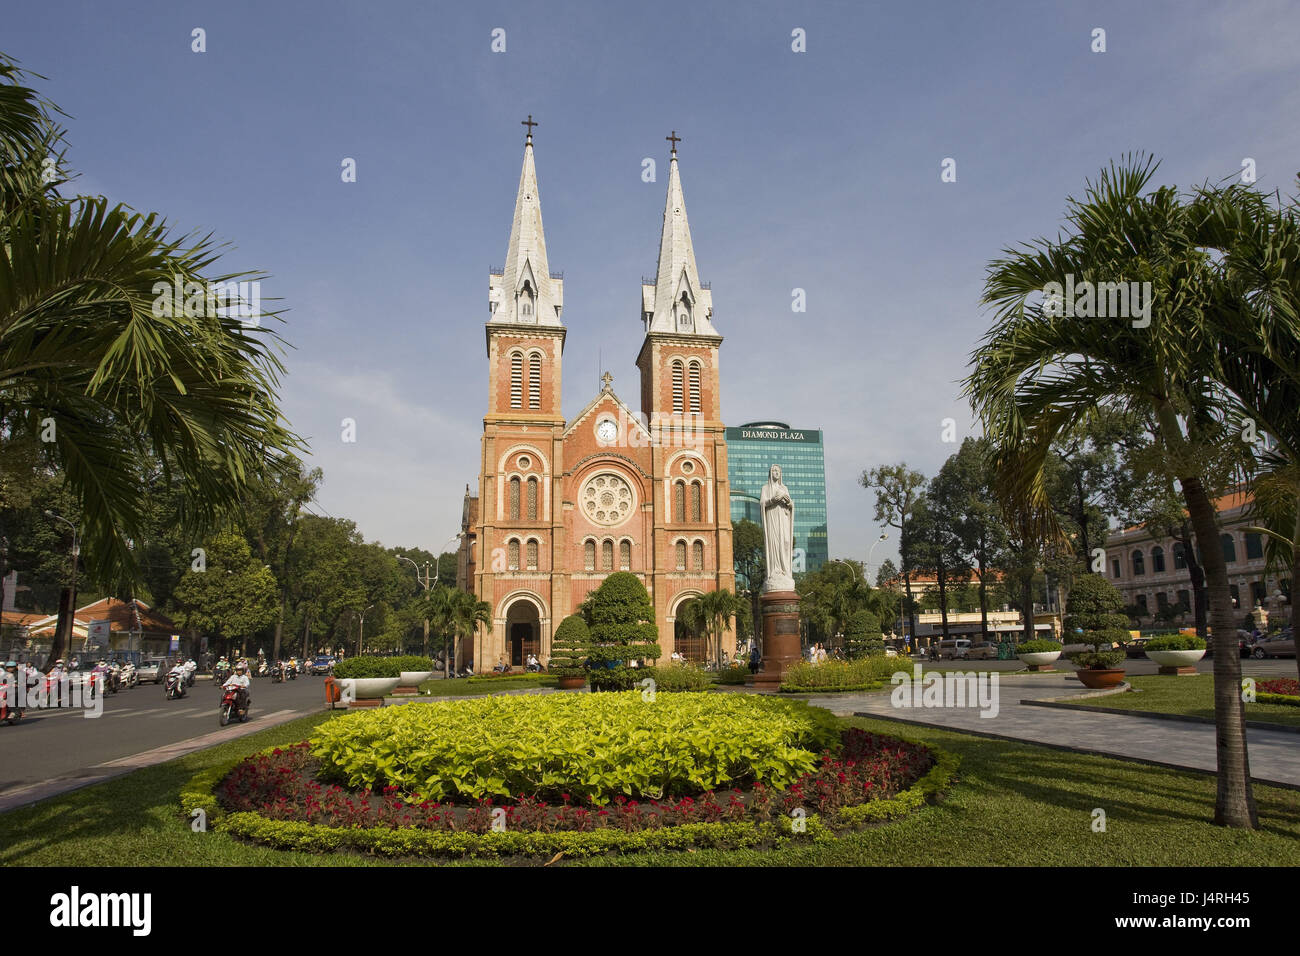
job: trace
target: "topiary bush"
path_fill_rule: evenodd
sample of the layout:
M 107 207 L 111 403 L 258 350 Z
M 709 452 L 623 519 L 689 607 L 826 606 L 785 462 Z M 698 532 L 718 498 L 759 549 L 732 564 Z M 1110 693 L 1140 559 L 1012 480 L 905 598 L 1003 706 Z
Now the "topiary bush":
M 1093 645 L 1093 651 L 1072 653 L 1068 658 L 1078 666 L 1090 669 L 1104 669 L 1113 668 L 1125 662 L 1124 650 L 1112 650 L 1111 646 L 1117 643 L 1121 645 L 1129 641 L 1128 618 L 1123 612 L 1123 599 L 1118 590 L 1099 574 L 1085 574 L 1077 578 L 1067 600 L 1064 622 L 1065 634 L 1076 636 L 1080 642 Z
M 648 593 L 638 577 L 630 572 L 615 572 L 607 577 L 581 607 L 590 633 L 587 657 L 589 668 L 587 676 L 592 690 L 623 690 L 632 687 L 640 677 L 636 670 L 627 666 L 630 660 L 655 661 L 662 655 L 652 606 Z
M 551 656 L 548 665 L 548 672 L 559 677 L 573 677 L 584 676 L 590 638 L 590 634 L 585 620 L 580 614 L 573 614 L 563 619 L 552 638 Z
M 853 613 L 846 626 L 845 633 L 846 652 L 850 660 L 871 656 L 884 656 L 884 645 L 879 616 L 870 610 L 862 609 Z
M 907 668 L 908 664 L 903 659 L 882 657 L 867 657 L 849 661 L 836 661 L 830 660 L 817 664 L 801 661 L 792 665 L 786 671 L 779 689 L 783 692 L 791 693 L 872 689 L 889 680 L 894 672 Z

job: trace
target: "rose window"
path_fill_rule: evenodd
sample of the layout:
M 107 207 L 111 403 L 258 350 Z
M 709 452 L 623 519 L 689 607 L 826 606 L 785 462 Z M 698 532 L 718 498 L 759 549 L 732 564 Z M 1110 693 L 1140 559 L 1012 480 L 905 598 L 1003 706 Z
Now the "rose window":
M 611 474 L 603 474 L 592 478 L 584 487 L 581 498 L 583 511 L 589 519 L 599 524 L 610 525 L 621 523 L 632 511 L 634 498 L 632 490 L 624 478 Z

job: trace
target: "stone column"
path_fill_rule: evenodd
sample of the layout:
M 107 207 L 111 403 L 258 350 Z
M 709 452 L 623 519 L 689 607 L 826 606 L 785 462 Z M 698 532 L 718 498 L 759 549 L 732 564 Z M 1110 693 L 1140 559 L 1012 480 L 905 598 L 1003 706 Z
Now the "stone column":
M 801 659 L 799 616 L 799 595 L 793 589 L 763 593 L 760 597 L 763 642 L 762 647 L 762 668 L 749 682 L 758 689 L 776 691 L 787 670 Z

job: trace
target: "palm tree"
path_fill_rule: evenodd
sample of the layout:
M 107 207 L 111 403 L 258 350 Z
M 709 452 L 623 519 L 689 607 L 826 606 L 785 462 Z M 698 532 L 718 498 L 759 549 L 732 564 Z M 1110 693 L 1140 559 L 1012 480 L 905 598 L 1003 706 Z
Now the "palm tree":
M 453 648 L 453 656 L 458 656 L 460 639 L 472 637 L 479 625 L 490 626 L 492 622 L 492 609 L 490 604 L 477 598 L 472 592 L 457 590 L 453 592 L 451 620 L 455 641 Z
M 464 593 L 440 584 L 432 588 L 421 601 L 419 612 L 423 618 L 429 621 L 431 630 L 443 637 L 444 678 L 450 677 L 454 654 L 447 646 L 447 635 L 454 631 L 454 615 L 455 597 L 457 593 Z
M 1152 160 L 1138 158 L 1103 171 L 1097 182 L 1087 184 L 1084 200 L 1068 200 L 1069 235 L 1008 250 L 990 265 L 983 300 L 996 309 L 996 323 L 974 354 L 966 391 L 993 444 L 1000 492 L 1013 509 L 1027 516 L 1029 530 L 1044 540 L 1057 532 L 1044 487 L 1044 463 L 1053 442 L 1104 408 L 1150 416 L 1155 426 L 1151 441 L 1152 455 L 1179 485 L 1204 562 L 1213 631 L 1220 636 L 1235 634 L 1226 564 L 1219 543 L 1219 524 L 1212 498 L 1239 462 L 1242 442 L 1232 441 L 1231 402 L 1216 379 L 1218 340 L 1227 317 L 1215 311 L 1226 295 L 1221 267 L 1206 248 L 1194 208 L 1168 186 L 1143 194 L 1157 166 Z M 1250 783 L 1238 655 L 1214 654 L 1218 781 L 1215 821 L 1221 825 L 1256 828 L 1257 816 Z M 1069 278 L 1081 283 L 1150 283 L 1146 314 L 1119 318 L 1074 318 L 1059 297 L 1035 295 Z
M 18 445 L 37 449 L 46 467 L 59 470 L 78 501 L 87 572 L 105 584 L 139 579 L 130 543 L 145 528 L 151 486 L 158 478 L 184 488 L 183 523 L 194 533 L 211 527 L 237 507 L 253 475 L 287 466 L 286 455 L 303 444 L 285 425 L 277 404 L 281 341 L 263 322 L 274 314 L 239 317 L 200 307 L 180 310 L 157 308 L 163 288 L 210 290 L 213 283 L 260 279 L 260 273 L 209 275 L 219 255 L 211 237 L 175 237 L 156 214 L 142 215 L 98 197 L 62 198 L 45 157 L 62 158 L 62 131 L 53 120 L 58 110 L 25 85 L 25 74 L 0 55 L 0 436 L 6 456 Z M 51 654 L 61 654 L 61 626 Z
M 721 669 L 721 638 L 726 631 L 731 620 L 736 614 L 743 600 L 725 588 L 705 593 L 696 599 L 707 639 L 713 650 L 713 655 L 716 665 Z

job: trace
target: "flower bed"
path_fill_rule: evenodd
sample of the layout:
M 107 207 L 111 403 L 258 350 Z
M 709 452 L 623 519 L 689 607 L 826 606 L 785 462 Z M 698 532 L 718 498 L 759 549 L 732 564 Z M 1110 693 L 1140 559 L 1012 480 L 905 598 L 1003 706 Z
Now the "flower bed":
M 1263 703 L 1271 703 L 1295 706 L 1300 706 L 1300 681 L 1290 678 L 1278 678 L 1266 680 L 1256 681 L 1256 701 Z
M 815 664 L 804 661 L 797 662 L 786 670 L 779 690 L 784 693 L 814 693 L 830 691 L 850 691 L 876 689 L 891 677 L 894 672 L 903 669 L 907 662 L 901 659 L 880 656 L 861 658 L 849 661 L 830 660 Z
M 838 753 L 824 753 L 815 767 L 783 791 L 757 784 L 747 789 L 646 802 L 618 797 L 608 806 L 564 800 L 554 805 L 527 795 L 496 806 L 488 799 L 460 805 L 406 801 L 398 792 L 351 791 L 313 779 L 319 763 L 307 743 L 271 750 L 197 775 L 181 793 L 186 812 L 203 806 L 212 827 L 276 847 L 320 851 L 347 849 L 384 855 L 526 855 L 564 852 L 570 855 L 698 847 L 730 848 L 771 845 L 790 839 L 831 840 L 837 831 L 896 818 L 923 806 L 930 796 L 950 784 L 957 762 L 955 756 L 921 745 L 854 729 L 842 732 Z
M 755 782 L 783 788 L 814 767 L 820 753 L 835 742 L 834 717 L 802 703 L 757 696 L 702 693 L 646 694 L 633 691 L 595 695 L 499 696 L 407 706 L 347 715 L 323 725 L 312 742 L 322 780 L 351 788 L 382 791 L 391 785 L 412 802 L 527 796 L 555 801 L 564 793 L 605 804 L 616 794 L 637 798 L 694 795 L 706 790 Z

